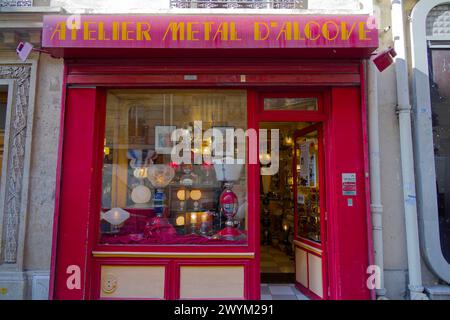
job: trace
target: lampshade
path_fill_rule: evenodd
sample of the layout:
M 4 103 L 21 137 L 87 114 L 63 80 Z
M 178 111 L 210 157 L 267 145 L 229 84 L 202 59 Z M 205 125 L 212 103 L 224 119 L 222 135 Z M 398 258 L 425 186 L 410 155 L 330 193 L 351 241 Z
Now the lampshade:
M 271 154 L 267 153 L 263 154 L 260 154 L 259 157 L 261 163 L 266 164 L 270 163 L 271 159 Z
M 180 217 L 179 215 L 176 219 L 176 224 L 177 226 L 181 226 L 185 225 L 185 217 L 180 215 Z
M 198 222 L 197 218 L 197 214 L 196 212 L 192 212 L 191 214 L 190 212 L 190 223 L 192 224 L 196 224 Z
M 190 197 L 190 192 L 188 190 L 184 189 L 181 189 L 177 191 L 177 199 L 180 201 L 185 201 L 189 199 Z
M 126 221 L 130 216 L 130 213 L 120 208 L 113 208 L 108 211 L 102 214 L 102 218 L 112 225 L 119 225 Z
M 148 168 L 147 173 L 147 177 L 148 179 L 155 188 L 163 188 L 167 186 L 172 180 L 174 177 L 175 173 L 174 169 L 170 166 L 165 164 L 153 164 Z
M 201 221 L 202 223 L 207 222 L 208 222 L 209 218 L 209 216 L 208 212 L 203 212 L 205 213 L 202 213 L 201 217 Z
M 131 193 L 131 197 L 132 201 L 136 204 L 144 204 L 150 201 L 151 197 L 151 192 L 149 188 L 144 185 L 139 185 L 133 189 Z
M 233 163 L 229 164 L 227 162 L 227 158 L 218 160 L 216 158 L 213 162 L 214 164 L 214 168 L 216 173 L 216 177 L 218 181 L 229 181 L 227 182 L 235 181 L 239 180 L 243 168 L 243 164 L 237 164 Z
M 195 190 L 191 190 L 190 193 L 190 198 L 195 201 L 197 201 L 201 199 L 202 194 L 200 190 L 196 189 Z
M 285 144 L 289 146 L 293 145 L 293 141 L 292 137 L 288 136 L 286 136 L 285 139 Z

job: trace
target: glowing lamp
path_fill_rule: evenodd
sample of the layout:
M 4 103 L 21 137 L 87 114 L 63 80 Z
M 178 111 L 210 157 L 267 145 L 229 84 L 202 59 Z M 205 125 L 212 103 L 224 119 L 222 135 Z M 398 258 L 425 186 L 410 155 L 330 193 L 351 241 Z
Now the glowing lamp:
M 197 232 L 198 217 L 197 212 L 191 212 L 189 216 L 191 233 L 194 234 L 198 233 Z
M 177 226 L 184 226 L 185 224 L 185 217 L 183 216 L 179 216 L 177 217 L 175 222 Z
M 163 164 L 152 164 L 147 170 L 147 177 L 148 179 L 155 188 L 159 189 L 164 188 L 171 182 L 174 177 L 175 173 L 175 171 L 171 166 Z
M 196 189 L 190 192 L 190 196 L 192 200 L 197 201 L 201 199 L 202 194 L 200 190 Z
M 180 211 L 183 211 L 185 202 L 187 200 L 190 198 L 190 193 L 188 190 L 184 189 L 181 189 L 177 191 L 177 198 L 180 202 Z
M 201 222 L 199 232 L 200 230 L 200 234 L 206 236 L 210 234 L 212 230 L 212 223 L 211 214 L 208 212 L 203 212 L 201 215 Z
M 118 226 L 124 222 L 130 217 L 130 213 L 120 208 L 113 208 L 108 211 L 102 214 L 102 219 L 115 226 Z
M 261 163 L 263 164 L 267 164 L 271 162 L 271 155 L 268 153 L 264 153 L 266 154 L 260 154 L 259 157 Z
M 289 146 L 292 145 L 293 145 L 293 141 L 292 137 L 286 136 L 285 140 L 285 144 Z
M 163 215 L 165 197 L 163 188 L 165 188 L 171 182 L 175 175 L 175 171 L 173 167 L 169 165 L 163 164 L 154 164 L 149 166 L 147 170 L 147 178 L 151 183 L 157 190 L 154 196 L 154 201 L 156 216 L 152 223 L 158 226 L 165 226 L 169 224 L 167 220 Z
M 193 190 L 191 190 L 190 195 L 191 199 L 194 200 L 194 210 L 198 210 L 198 204 L 199 206 L 198 200 L 200 200 L 202 195 L 201 191 L 197 189 Z
M 189 191 L 184 189 L 181 189 L 177 191 L 177 199 L 180 201 L 185 201 L 189 199 L 190 197 L 190 193 Z

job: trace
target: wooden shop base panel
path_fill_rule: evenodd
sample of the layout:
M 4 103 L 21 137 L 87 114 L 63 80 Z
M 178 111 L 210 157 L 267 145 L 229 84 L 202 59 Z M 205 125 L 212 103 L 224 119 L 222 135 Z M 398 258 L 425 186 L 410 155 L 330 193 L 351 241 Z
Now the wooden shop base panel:
M 244 299 L 244 266 L 204 266 L 200 267 L 196 266 L 182 266 L 180 269 L 180 299 L 199 299 L 203 298 L 214 299 Z

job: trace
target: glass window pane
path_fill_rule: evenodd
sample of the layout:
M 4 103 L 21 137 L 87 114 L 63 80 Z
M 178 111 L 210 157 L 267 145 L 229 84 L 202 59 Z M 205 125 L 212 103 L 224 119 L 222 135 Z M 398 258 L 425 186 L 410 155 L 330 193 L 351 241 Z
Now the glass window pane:
M 264 110 L 283 110 L 304 111 L 318 111 L 318 103 L 317 98 L 264 98 Z
M 298 237 L 307 239 L 321 243 L 320 214 L 319 188 L 318 141 L 318 132 L 314 131 L 303 136 L 297 138 L 296 145 L 296 155 L 297 163 L 296 167 L 297 173 L 297 194 L 298 216 Z
M 431 55 L 432 64 L 431 77 L 431 88 L 432 110 L 435 160 L 437 183 L 439 217 L 441 246 L 443 251 L 444 256 L 449 263 L 450 261 L 450 50 L 432 50 Z
M 247 186 L 245 162 L 245 142 L 233 136 L 226 136 L 230 130 L 232 135 L 238 129 L 246 130 L 247 118 L 246 92 L 231 90 L 117 90 L 109 92 L 107 102 L 104 156 L 101 225 L 101 244 L 225 245 L 246 244 Z M 233 164 L 223 164 L 215 160 L 223 158 L 219 147 L 218 133 L 223 133 L 224 149 L 232 142 Z

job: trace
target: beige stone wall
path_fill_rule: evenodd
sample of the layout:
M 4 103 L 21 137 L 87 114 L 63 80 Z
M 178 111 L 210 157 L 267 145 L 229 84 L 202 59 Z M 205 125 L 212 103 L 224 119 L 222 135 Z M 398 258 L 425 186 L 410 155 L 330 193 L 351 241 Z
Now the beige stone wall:
M 403 199 L 402 186 L 399 132 L 398 119 L 396 113 L 396 86 L 395 69 L 391 67 L 382 73 L 379 73 L 378 84 L 379 89 L 378 93 L 379 111 L 381 171 L 382 169 L 381 184 L 383 212 L 383 227 L 385 286 L 387 290 L 387 295 L 391 298 L 402 299 L 406 292 L 406 274 L 407 266 L 405 232 L 402 197 Z M 393 41 L 391 29 L 391 0 L 379 0 L 374 2 L 380 25 L 380 51 L 393 45 Z
M 407 289 L 408 265 L 407 266 L 406 244 L 405 225 L 403 201 L 401 167 L 399 130 L 398 117 L 396 113 L 397 98 L 395 69 L 392 67 L 379 74 L 378 94 L 380 113 L 380 137 L 382 181 L 383 228 L 385 281 L 388 297 L 396 299 L 401 299 L 405 297 Z M 391 0 L 375 0 L 374 4 L 380 15 L 379 19 L 381 28 L 380 37 L 380 50 L 393 46 L 393 37 L 390 29 L 391 23 Z M 410 52 L 409 25 L 408 18 L 412 9 L 419 0 L 404 0 L 405 9 L 404 22 L 405 20 L 406 43 L 408 52 Z M 435 284 L 437 280 L 424 263 L 422 263 L 423 285 Z M 412 75 L 410 66 L 410 77 Z
M 27 208 L 19 220 L 20 227 L 24 224 L 23 261 L 20 265 L 20 270 L 6 264 L 0 264 L 0 286 L 3 290 L 0 299 L 39 298 L 47 298 L 48 294 L 49 275 L 52 243 L 57 156 L 60 124 L 63 63 L 62 59 L 54 59 L 46 54 L 31 53 L 28 60 L 37 62 L 36 86 L 30 86 L 29 96 L 30 94 L 29 109 L 33 103 L 32 96 L 34 96 L 34 112 L 32 118 L 32 137 L 30 150 L 26 149 L 25 153 L 31 153 L 29 170 L 24 171 L 24 181 L 28 181 L 28 198 L 22 198 L 22 204 Z M 0 62 L 15 63 L 21 64 L 13 50 L 3 49 L 0 53 Z M 22 257 L 20 251 L 17 256 Z M 21 230 L 19 237 L 23 234 Z
M 50 266 L 52 233 L 53 223 L 56 174 L 61 110 L 61 94 L 63 70 L 63 59 L 54 59 L 46 54 L 41 54 L 39 59 L 36 94 L 30 175 L 28 217 L 26 235 L 24 269 L 29 270 L 49 270 Z

